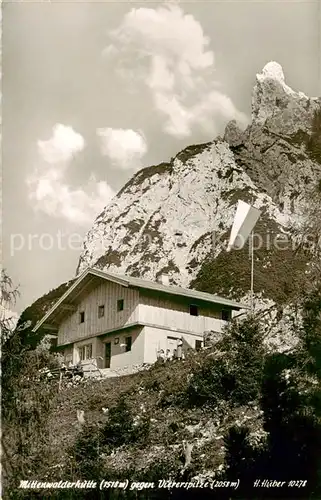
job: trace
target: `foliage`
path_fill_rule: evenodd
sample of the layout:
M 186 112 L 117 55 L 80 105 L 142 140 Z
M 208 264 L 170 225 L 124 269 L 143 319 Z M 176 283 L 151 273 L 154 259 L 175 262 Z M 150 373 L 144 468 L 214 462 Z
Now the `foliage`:
M 8 339 L 12 332 L 13 320 L 12 313 L 10 313 L 10 307 L 15 304 L 16 300 L 19 295 L 19 291 L 18 288 L 14 288 L 12 280 L 4 268 L 1 270 L 0 291 L 0 317 L 1 339 L 2 343 Z
M 149 419 L 145 418 L 135 422 L 132 414 L 123 396 L 120 398 L 115 407 L 111 408 L 109 411 L 109 418 L 102 430 L 102 443 L 112 447 L 118 447 L 124 444 L 128 444 L 138 442 L 143 442 L 149 434 Z
M 307 142 L 306 148 L 311 158 L 321 164 L 321 109 L 314 113 L 312 124 L 312 132 Z
M 52 460 L 52 452 L 50 448 L 48 421 L 48 416 L 53 408 L 58 386 L 57 382 L 44 379 L 39 375 L 39 370 L 46 366 L 54 367 L 56 361 L 49 352 L 40 350 L 30 351 L 20 348 L 20 353 L 7 351 L 3 352 L 2 371 L 2 407 L 3 447 L 6 465 L 4 476 L 4 485 L 8 489 L 18 482 L 22 476 L 37 477 L 39 470 L 46 470 Z M 17 339 L 16 337 L 10 343 L 11 348 Z M 17 341 L 15 347 L 20 346 Z
M 260 293 L 273 300 L 280 305 L 293 302 L 301 295 L 309 257 L 302 253 L 296 252 L 290 239 L 285 246 L 281 239 L 278 246 L 273 243 L 280 231 L 279 227 L 266 216 L 262 215 L 256 226 L 256 234 L 261 238 L 262 246 L 254 251 L 254 267 L 255 271 L 254 292 Z M 228 252 L 224 250 L 214 259 L 210 255 L 203 263 L 195 279 L 191 284 L 192 288 L 209 293 L 225 295 L 239 299 L 249 292 L 251 285 L 250 281 L 251 273 L 251 261 L 249 257 L 249 244 L 246 244 L 243 249 Z M 254 238 L 254 245 L 259 245 Z
M 82 478 L 87 479 L 99 480 L 100 476 L 106 478 L 106 472 L 102 455 L 109 454 L 115 449 L 125 445 L 135 444 L 143 445 L 149 433 L 150 422 L 146 417 L 139 420 L 135 420 L 129 407 L 124 398 L 121 396 L 115 406 L 109 409 L 107 422 L 103 425 L 99 425 L 90 423 L 84 425 L 78 435 L 74 445 L 69 452 L 73 458 L 72 465 L 73 474 L 79 474 Z
M 200 154 L 204 151 L 211 148 L 213 146 L 212 142 L 207 142 L 209 143 L 203 143 L 189 146 L 176 155 L 175 159 L 178 159 L 184 164 L 195 156 Z
M 316 493 L 318 478 L 320 471 L 321 428 L 320 420 L 317 416 L 314 404 L 316 390 L 312 380 L 307 379 L 304 371 L 299 368 L 290 370 L 290 379 L 286 378 L 284 371 L 280 369 L 280 364 L 276 366 L 272 357 L 267 363 L 265 380 L 262 389 L 262 408 L 264 412 L 264 426 L 268 434 L 268 446 L 264 469 L 261 472 L 261 476 L 268 471 L 268 476 L 287 480 L 308 480 L 308 485 L 303 495 L 305 498 L 308 490 L 310 494 Z
M 303 213 L 301 224 L 297 227 L 293 227 L 293 232 L 298 241 L 298 246 L 296 251 L 297 255 L 304 256 L 309 260 L 309 266 L 306 275 L 307 288 L 311 291 L 321 280 L 321 224 L 320 220 L 321 206 L 321 178 L 318 183 L 310 190 L 308 200 Z
M 99 430 L 95 425 L 90 424 L 84 426 L 79 435 L 71 452 L 72 452 L 75 464 L 74 470 L 74 474 L 78 475 L 84 479 L 93 480 L 98 480 L 102 470 L 102 461 L 100 456 L 101 448 L 101 438 Z
M 187 390 L 188 403 L 198 405 L 209 404 L 213 405 L 223 399 L 228 400 L 240 405 L 253 400 L 258 396 L 261 382 L 264 351 L 262 343 L 262 333 L 259 324 L 255 318 L 251 317 L 239 322 L 233 321 L 221 341 L 216 344 L 216 354 L 208 356 L 197 371 L 193 375 Z
M 208 359 L 202 366 L 199 371 L 193 375 L 187 391 L 187 400 L 190 405 L 195 405 L 200 406 L 205 404 L 214 405 L 222 398 L 228 398 L 231 393 L 235 388 L 236 381 L 232 374 L 228 373 L 228 368 L 224 362 L 215 360 Z
M 241 485 L 235 494 L 242 498 L 253 498 L 253 483 L 254 479 L 308 480 L 308 488 L 281 491 L 283 496 L 320 498 L 321 470 L 320 458 L 321 440 L 321 396 L 320 389 L 321 367 L 321 291 L 320 287 L 314 289 L 302 302 L 303 312 L 299 346 L 289 354 L 268 354 L 263 347 L 263 335 L 260 321 L 254 316 L 231 322 L 222 339 L 211 349 L 190 353 L 183 362 L 171 362 L 131 376 L 97 382 L 57 394 L 57 383 L 39 378 L 39 370 L 45 366 L 54 370 L 56 361 L 51 354 L 38 348 L 34 351 L 22 344 L 20 336 L 13 333 L 3 345 L 3 431 L 6 459 L 4 475 L 5 498 L 27 498 L 15 487 L 21 477 L 46 479 L 49 470 L 54 478 L 57 470 L 50 468 L 62 458 L 60 473 L 65 480 L 86 479 L 124 479 L 156 482 L 160 479 L 186 480 L 203 471 L 204 460 L 220 479 L 241 480 Z M 220 421 L 219 435 L 225 434 L 224 443 L 217 441 L 217 435 L 209 433 L 202 453 L 195 446 L 190 469 L 183 471 L 181 458 L 182 440 L 187 438 L 186 426 L 199 428 L 192 439 L 196 441 L 203 424 L 212 419 Z M 241 415 L 244 408 L 251 410 L 256 404 L 261 410 L 265 437 L 253 442 L 253 428 L 231 415 Z M 121 498 L 131 499 L 168 498 L 168 491 L 118 492 L 114 490 L 107 494 L 113 500 Z M 99 498 L 100 492 L 50 492 L 50 498 Z M 78 430 L 73 424 L 76 407 L 85 409 L 87 423 Z M 217 468 L 224 455 L 217 456 L 225 444 L 225 469 L 218 473 Z M 179 498 L 183 491 L 171 492 L 171 498 Z M 45 498 L 31 492 L 28 498 Z M 108 412 L 102 415 L 102 406 L 109 408 Z M 279 493 L 271 488 L 272 497 Z M 217 498 L 225 498 L 220 490 Z M 212 457 L 201 458 L 204 452 Z M 50 427 L 55 422 L 55 427 L 50 434 Z M 204 499 L 208 493 L 202 492 Z M 234 494 L 227 490 L 226 495 Z
M 241 488 L 242 494 L 246 489 L 250 499 L 250 492 L 253 493 L 253 482 L 260 477 L 258 474 L 262 460 L 264 449 L 258 449 L 253 446 L 250 441 L 250 432 L 248 427 L 244 426 L 234 426 L 230 427 L 225 437 L 225 446 L 226 450 L 225 459 L 225 464 L 227 471 L 226 478 L 231 480 L 240 479 Z M 269 477 L 268 473 L 266 477 Z
M 231 429 L 226 439 L 227 454 L 226 455 L 227 477 L 239 477 L 243 485 L 239 495 L 249 495 L 253 490 L 253 479 L 271 478 L 282 481 L 305 480 L 307 484 L 306 488 L 282 489 L 282 498 L 304 497 L 319 498 L 321 491 L 321 459 L 320 455 L 321 443 L 321 382 L 320 363 L 321 331 L 320 327 L 321 297 L 320 289 L 316 289 L 304 300 L 303 326 L 301 334 L 301 347 L 291 354 L 270 354 L 265 358 L 264 375 L 261 380 L 260 403 L 263 412 L 264 428 L 267 434 L 267 440 L 264 447 L 258 450 L 248 444 L 248 430 L 244 429 Z M 269 490 L 274 494 L 278 490 Z M 245 468 L 245 463 L 250 465 Z
M 303 306 L 303 322 L 301 334 L 301 353 L 302 361 L 308 373 L 316 374 L 321 380 L 321 283 L 315 289 L 311 291 L 309 295 L 305 300 Z
M 54 356 L 47 351 L 40 348 L 32 351 L 22 343 L 19 329 L 13 331 L 6 330 L 6 335 L 2 343 L 2 445 L 5 458 L 3 471 L 4 489 L 4 495 L 17 494 L 15 488 L 22 476 L 32 476 L 37 474 L 41 468 L 46 468 L 51 459 L 50 443 L 48 437 L 47 418 L 54 404 L 54 397 L 57 391 L 57 385 L 48 379 L 43 379 L 38 371 L 45 367 L 52 369 L 57 368 L 57 362 Z M 7 304 L 17 296 L 17 290 L 13 288 L 12 281 L 7 276 L 3 274 L 2 288 L 6 288 L 5 296 Z

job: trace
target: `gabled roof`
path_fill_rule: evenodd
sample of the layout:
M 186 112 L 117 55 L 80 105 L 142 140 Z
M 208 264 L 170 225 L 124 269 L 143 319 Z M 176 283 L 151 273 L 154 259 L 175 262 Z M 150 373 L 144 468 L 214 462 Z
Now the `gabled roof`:
M 181 287 L 166 285 L 160 283 L 133 277 L 123 276 L 117 274 L 106 272 L 93 268 L 87 268 L 34 327 L 33 331 L 35 332 L 48 321 L 58 324 L 60 319 L 62 318 L 66 311 L 75 309 L 75 303 L 78 297 L 99 285 L 102 280 L 111 281 L 125 287 L 131 287 L 159 292 L 160 293 L 193 299 L 202 302 L 223 305 L 237 310 L 242 309 L 248 309 L 247 305 L 225 298 L 207 293 Z

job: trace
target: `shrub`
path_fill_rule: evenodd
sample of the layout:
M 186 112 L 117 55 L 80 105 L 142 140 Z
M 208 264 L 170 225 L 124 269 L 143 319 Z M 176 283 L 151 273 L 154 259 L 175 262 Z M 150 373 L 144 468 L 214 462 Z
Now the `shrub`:
M 216 404 L 220 399 L 228 400 L 241 405 L 253 400 L 258 397 L 263 373 L 263 363 L 265 352 L 263 346 L 263 335 L 256 319 L 250 317 L 240 322 L 232 322 L 221 341 L 214 346 L 215 352 L 210 353 L 199 368 L 194 372 L 186 392 L 188 402 L 193 405 Z
M 214 360 L 209 358 L 192 377 L 186 392 L 188 402 L 192 405 L 201 406 L 205 404 L 214 405 L 222 398 L 228 398 L 230 393 L 235 387 L 235 380 L 232 374 L 229 374 L 226 364 L 222 361 Z
M 313 405 L 319 401 L 315 394 L 320 393 L 320 382 L 316 387 L 314 379 L 304 374 L 305 366 L 296 366 L 292 360 L 284 359 L 283 364 L 289 363 L 289 368 L 284 369 L 275 356 L 271 356 L 266 365 L 264 381 L 262 387 L 261 405 L 264 412 L 264 427 L 268 434 L 268 458 L 265 468 L 271 477 L 279 477 L 285 480 L 308 479 L 308 488 L 304 493 L 320 493 L 320 483 L 321 463 L 320 459 L 321 439 L 320 408 Z
M 258 450 L 252 447 L 248 440 L 249 434 L 247 429 L 231 429 L 226 439 L 226 455 L 227 475 L 237 475 L 243 485 L 239 493 L 244 496 L 251 496 L 253 479 L 272 478 L 279 481 L 300 480 L 308 481 L 305 487 L 282 490 L 282 498 L 320 498 L 321 488 L 321 461 L 320 457 L 321 441 L 321 424 L 320 419 L 321 409 L 320 368 L 319 361 L 321 337 L 321 292 L 318 288 L 303 301 L 303 327 L 301 333 L 301 344 L 298 350 L 290 354 L 271 354 L 265 358 L 263 377 L 261 377 L 260 404 L 263 411 L 263 426 L 267 436 L 265 448 Z M 280 490 L 269 489 L 271 495 L 280 494 Z
M 97 479 L 101 475 L 102 465 L 100 456 L 101 450 L 101 436 L 98 427 L 93 425 L 85 425 L 76 441 L 72 451 L 73 457 L 76 464 L 76 470 L 83 479 Z
M 148 436 L 150 428 L 150 422 L 148 418 L 134 419 L 128 405 L 122 395 L 115 407 L 111 408 L 109 411 L 109 417 L 108 421 L 102 429 L 101 433 L 102 443 L 107 445 L 110 447 L 118 447 L 124 444 L 139 442 L 143 442 Z
M 321 164 L 321 110 L 314 112 L 314 115 L 312 125 L 312 133 L 307 142 L 307 151 L 310 155 L 313 160 Z
M 17 333 L 13 334 L 3 345 L 2 374 L 2 404 L 3 452 L 5 456 L 4 481 L 5 499 L 7 494 L 18 494 L 15 488 L 21 477 L 22 472 L 31 478 L 47 472 L 53 458 L 49 440 L 51 436 L 48 424 L 48 418 L 54 406 L 56 395 L 58 391 L 58 385 L 57 380 L 41 378 L 39 371 L 46 367 L 53 369 L 57 368 L 54 356 L 46 350 L 38 349 L 30 351 L 23 347 Z

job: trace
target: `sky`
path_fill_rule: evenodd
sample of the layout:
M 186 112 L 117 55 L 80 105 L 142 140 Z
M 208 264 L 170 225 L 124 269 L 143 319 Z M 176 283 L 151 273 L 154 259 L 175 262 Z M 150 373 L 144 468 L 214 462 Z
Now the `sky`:
M 4 4 L 2 17 L 2 181 L 2 242 L 3 264 L 21 292 L 15 308 L 19 313 L 43 294 L 74 277 L 83 239 L 96 217 L 128 179 L 139 169 L 166 161 L 188 145 L 210 141 L 221 134 L 229 120 L 234 119 L 244 128 L 249 122 L 251 114 L 251 94 L 256 76 L 271 59 L 281 63 L 288 85 L 310 96 L 321 96 L 321 1 L 258 1 L 131 2 L 23 1 Z

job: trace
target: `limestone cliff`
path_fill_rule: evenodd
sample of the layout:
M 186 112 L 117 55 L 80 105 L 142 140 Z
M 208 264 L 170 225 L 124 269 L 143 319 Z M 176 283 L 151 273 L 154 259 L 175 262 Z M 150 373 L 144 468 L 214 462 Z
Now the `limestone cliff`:
M 305 194 L 321 177 L 321 165 L 311 154 L 309 147 L 314 118 L 321 109 L 321 99 L 309 98 L 300 92 L 296 92 L 286 85 L 282 69 L 278 63 L 270 61 L 256 77 L 252 100 L 252 121 L 245 131 L 240 130 L 235 122 L 228 123 L 223 139 L 219 137 L 208 143 L 190 146 L 165 163 L 143 169 L 130 180 L 97 218 L 85 239 L 77 273 L 89 266 L 95 265 L 101 269 L 154 279 L 162 272 L 167 272 L 172 283 L 187 286 L 197 277 L 205 259 L 213 259 L 224 252 L 224 242 L 231 226 L 237 200 L 251 201 L 264 212 L 264 232 L 271 230 L 275 234 L 288 228 L 292 221 L 298 219 L 305 202 Z

